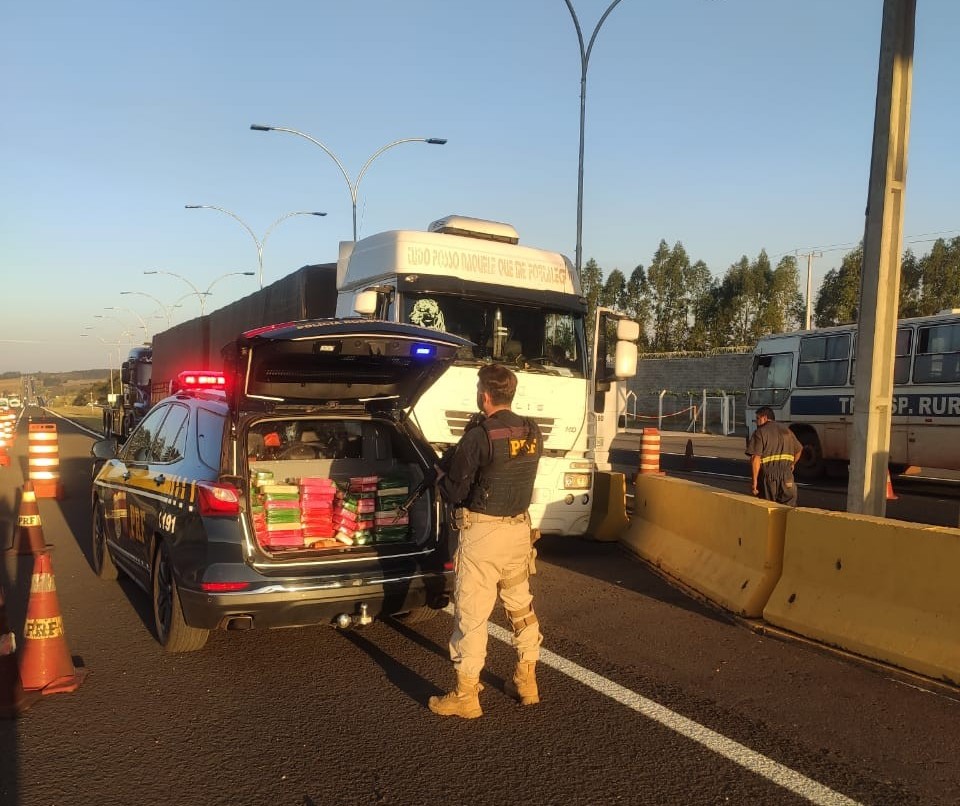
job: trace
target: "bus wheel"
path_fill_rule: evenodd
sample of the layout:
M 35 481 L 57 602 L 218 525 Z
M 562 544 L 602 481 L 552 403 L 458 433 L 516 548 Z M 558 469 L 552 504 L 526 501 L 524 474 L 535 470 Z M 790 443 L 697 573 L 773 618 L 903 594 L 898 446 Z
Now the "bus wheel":
M 813 480 L 821 478 L 824 474 L 826 469 L 826 464 L 824 460 L 820 443 L 815 431 L 805 429 L 796 431 L 796 435 L 803 448 L 803 453 L 795 469 L 796 476 L 802 480 Z

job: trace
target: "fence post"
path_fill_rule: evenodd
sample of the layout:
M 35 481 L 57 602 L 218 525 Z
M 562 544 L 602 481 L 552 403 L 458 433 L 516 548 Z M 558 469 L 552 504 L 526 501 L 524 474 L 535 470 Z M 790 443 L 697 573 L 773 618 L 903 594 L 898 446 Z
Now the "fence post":
M 665 389 L 660 391 L 658 398 L 658 430 L 662 430 L 663 408 L 663 399 L 667 391 Z

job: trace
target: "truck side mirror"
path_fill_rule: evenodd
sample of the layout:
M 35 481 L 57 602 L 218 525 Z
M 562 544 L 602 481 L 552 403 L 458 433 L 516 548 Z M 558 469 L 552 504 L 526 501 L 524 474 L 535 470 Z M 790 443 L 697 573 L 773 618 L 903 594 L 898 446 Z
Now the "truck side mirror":
M 614 377 L 618 380 L 623 380 L 631 378 L 635 376 L 637 371 L 638 355 L 638 346 L 632 341 L 618 340 L 615 348 L 614 367 Z
M 354 298 L 354 311 L 361 316 L 372 316 L 376 313 L 378 305 L 378 294 L 376 290 L 369 289 L 358 293 Z

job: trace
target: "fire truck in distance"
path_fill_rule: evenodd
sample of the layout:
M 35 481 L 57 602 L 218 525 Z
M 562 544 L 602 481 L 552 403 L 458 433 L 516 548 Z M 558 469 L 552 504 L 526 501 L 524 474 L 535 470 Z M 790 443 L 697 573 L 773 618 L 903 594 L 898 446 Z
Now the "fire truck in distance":
M 122 443 L 140 421 L 151 406 L 152 348 L 148 346 L 132 347 L 126 360 L 122 362 L 120 370 L 120 392 L 108 395 L 108 403 L 103 409 L 103 428 L 105 436 L 116 436 Z

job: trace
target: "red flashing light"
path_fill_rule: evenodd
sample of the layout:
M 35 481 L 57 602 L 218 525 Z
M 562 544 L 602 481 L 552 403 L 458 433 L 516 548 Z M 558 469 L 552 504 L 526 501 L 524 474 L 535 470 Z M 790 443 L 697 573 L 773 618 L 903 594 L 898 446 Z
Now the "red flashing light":
M 226 387 L 226 377 L 223 372 L 218 372 L 202 370 L 196 371 L 184 371 L 178 374 L 175 385 L 176 391 L 185 390 L 206 390 L 217 389 L 224 390 Z
M 448 561 L 443 563 L 443 570 L 446 571 L 453 571 L 454 569 L 454 564 L 452 561 Z
M 213 593 L 232 592 L 245 590 L 250 587 L 250 582 L 203 582 L 200 587 L 204 592 Z
M 240 498 L 238 490 L 234 486 L 222 483 L 204 482 L 197 482 L 198 494 L 198 508 L 201 516 L 235 516 L 239 514 L 240 508 Z

